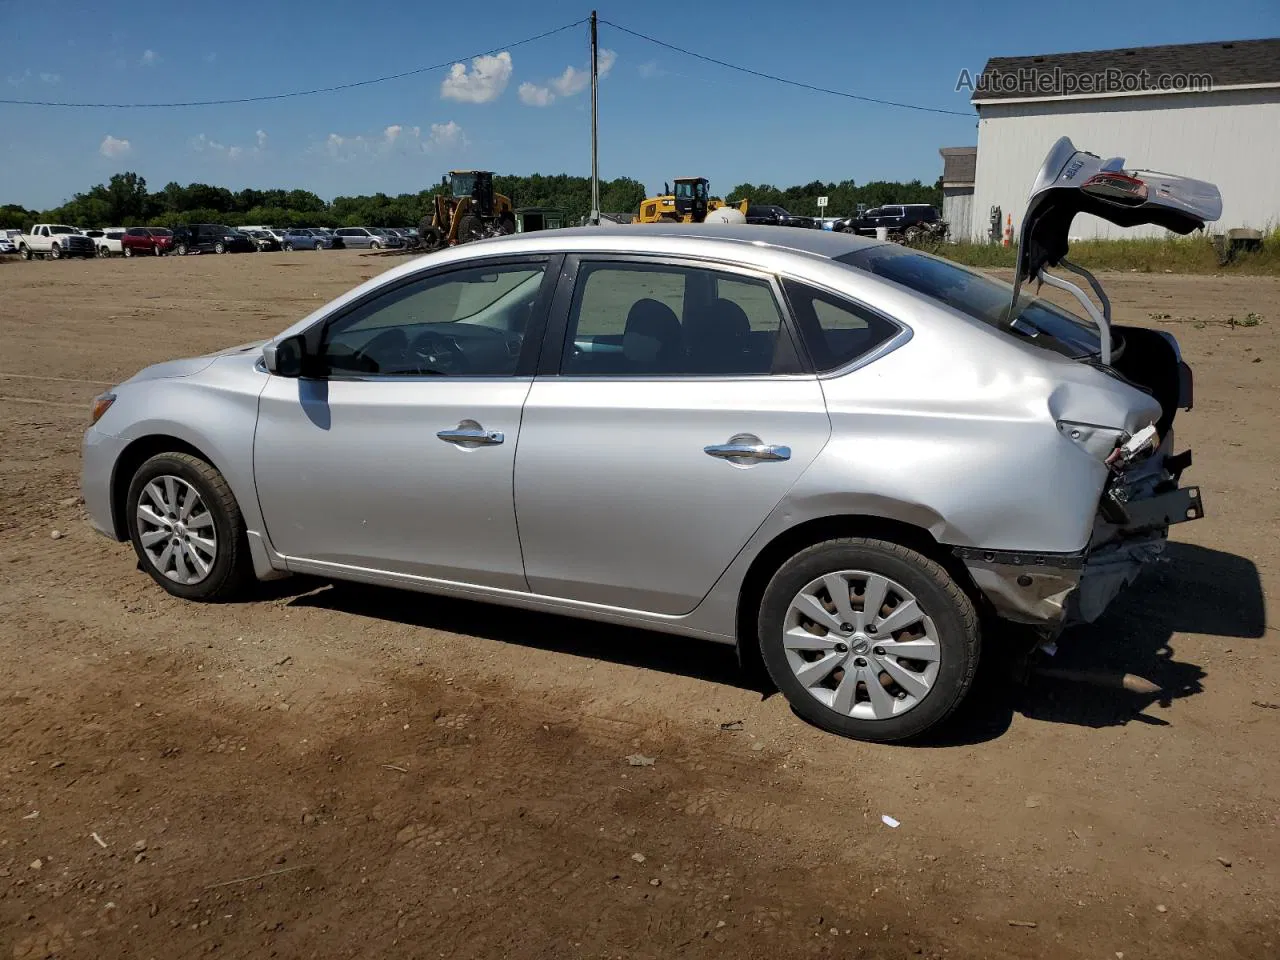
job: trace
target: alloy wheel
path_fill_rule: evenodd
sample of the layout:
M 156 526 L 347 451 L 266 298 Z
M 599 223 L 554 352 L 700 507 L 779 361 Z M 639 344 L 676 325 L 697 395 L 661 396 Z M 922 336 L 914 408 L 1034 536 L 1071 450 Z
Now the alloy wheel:
M 863 720 L 884 720 L 903 715 L 921 703 L 930 694 L 938 675 L 942 652 L 934 624 L 911 591 L 886 576 L 862 570 L 844 570 L 817 577 L 798 592 L 789 605 L 784 622 L 783 646 L 791 671 L 811 696 L 837 713 Z
M 150 562 L 164 576 L 181 584 L 192 585 L 202 582 L 209 574 L 218 556 L 217 532 L 213 516 L 196 488 L 184 479 L 171 475 L 161 475 L 148 482 L 141 492 L 135 509 L 140 543 Z

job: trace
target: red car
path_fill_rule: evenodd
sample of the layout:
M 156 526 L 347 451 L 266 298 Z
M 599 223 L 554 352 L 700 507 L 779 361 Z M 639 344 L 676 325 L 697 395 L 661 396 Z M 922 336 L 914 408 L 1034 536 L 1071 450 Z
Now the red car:
M 121 239 L 122 252 L 126 258 L 145 254 L 159 256 L 172 252 L 173 242 L 173 232 L 165 228 L 151 228 L 136 227 L 127 229 Z

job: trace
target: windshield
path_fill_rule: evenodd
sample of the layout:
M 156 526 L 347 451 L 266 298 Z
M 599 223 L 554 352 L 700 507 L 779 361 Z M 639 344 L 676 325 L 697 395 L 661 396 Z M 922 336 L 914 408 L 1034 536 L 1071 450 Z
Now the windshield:
M 1052 303 L 1024 294 L 1019 297 L 1015 327 L 1009 324 L 1012 286 L 944 259 L 893 244 L 875 246 L 837 257 L 838 261 L 892 281 L 955 309 L 1008 335 L 1027 339 L 1033 343 L 1077 359 L 1099 353 L 1100 333 L 1090 324 Z
M 682 199 L 703 198 L 707 196 L 706 182 L 700 181 L 681 181 L 676 183 L 675 188 L 675 196 Z
M 452 177 L 452 193 L 455 198 L 470 197 L 473 193 L 476 179 L 474 174 L 454 174 Z

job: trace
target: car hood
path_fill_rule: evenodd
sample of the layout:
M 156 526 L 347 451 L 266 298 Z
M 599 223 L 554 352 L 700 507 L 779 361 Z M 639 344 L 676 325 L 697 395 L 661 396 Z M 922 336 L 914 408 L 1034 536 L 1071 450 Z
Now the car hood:
M 1125 170 L 1123 157 L 1103 158 L 1076 148 L 1068 137 L 1061 137 L 1050 150 L 1034 182 L 1020 229 L 1017 265 L 1017 281 L 1034 279 L 1042 267 L 1058 265 L 1068 252 L 1070 226 L 1077 213 L 1087 213 L 1123 227 L 1151 224 L 1162 226 L 1178 234 L 1186 234 L 1221 216 L 1222 204 L 1219 190 L 1214 184 L 1180 176 L 1141 170 Z
M 134 383 L 151 380 L 188 377 L 201 372 L 221 357 L 233 356 L 260 351 L 266 340 L 260 340 L 224 349 L 198 357 L 178 359 L 155 364 L 145 368 L 130 378 L 124 383 Z

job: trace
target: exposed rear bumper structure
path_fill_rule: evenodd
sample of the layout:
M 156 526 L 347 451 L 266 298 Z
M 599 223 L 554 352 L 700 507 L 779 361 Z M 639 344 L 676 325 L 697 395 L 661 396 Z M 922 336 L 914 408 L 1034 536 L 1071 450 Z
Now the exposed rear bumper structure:
M 999 616 L 1010 621 L 1031 625 L 1054 634 L 1068 626 L 1095 621 L 1124 588 L 1135 581 L 1143 568 L 1165 551 L 1168 526 L 1204 516 L 1199 489 L 1191 486 L 1129 501 L 1106 497 L 1108 540 L 1077 554 L 1048 554 L 985 550 L 960 546 L 953 550 Z

